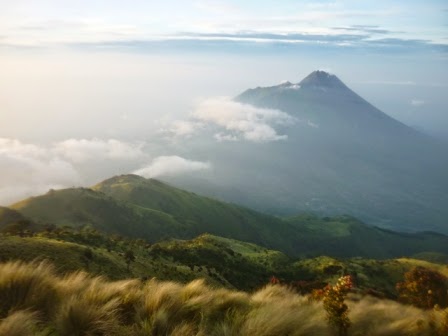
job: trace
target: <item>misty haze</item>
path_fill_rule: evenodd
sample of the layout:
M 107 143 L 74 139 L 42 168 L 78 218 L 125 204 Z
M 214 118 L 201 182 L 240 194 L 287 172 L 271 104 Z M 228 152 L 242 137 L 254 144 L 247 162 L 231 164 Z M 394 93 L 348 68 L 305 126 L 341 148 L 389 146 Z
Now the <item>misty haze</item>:
M 448 5 L 443 1 L 378 1 L 373 4 L 351 0 L 323 1 L 264 1 L 257 3 L 214 0 L 184 1 L 72 2 L 48 0 L 0 2 L 0 335 L 447 335 L 448 319 Z

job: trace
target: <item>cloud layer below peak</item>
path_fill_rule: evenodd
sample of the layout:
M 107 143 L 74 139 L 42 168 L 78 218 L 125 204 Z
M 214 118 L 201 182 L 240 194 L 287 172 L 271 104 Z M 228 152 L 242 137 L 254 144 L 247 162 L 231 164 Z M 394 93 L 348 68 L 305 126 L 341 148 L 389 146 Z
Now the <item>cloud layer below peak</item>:
M 298 120 L 288 114 L 279 110 L 259 108 L 247 104 L 243 104 L 232 100 L 228 97 L 215 97 L 203 101 L 199 103 L 188 121 L 176 121 L 171 124 L 173 125 L 164 131 L 178 137 L 191 136 L 200 129 L 206 128 L 207 126 L 215 130 L 214 138 L 218 141 L 233 141 L 244 140 L 257 143 L 262 143 L 287 139 L 287 135 L 279 134 L 276 128 L 293 124 Z
M 154 178 L 162 176 L 173 176 L 198 171 L 207 170 L 211 168 L 211 164 L 207 162 L 189 160 L 179 156 L 159 156 L 153 160 L 150 164 L 137 170 L 132 173 L 142 176 L 146 178 Z

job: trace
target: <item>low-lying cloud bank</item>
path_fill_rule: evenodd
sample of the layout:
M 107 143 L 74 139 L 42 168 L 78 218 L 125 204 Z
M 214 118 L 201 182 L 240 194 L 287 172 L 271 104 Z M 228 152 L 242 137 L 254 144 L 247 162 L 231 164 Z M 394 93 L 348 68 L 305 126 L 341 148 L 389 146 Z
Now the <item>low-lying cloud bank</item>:
M 145 143 L 141 142 L 136 143 L 126 142 L 114 139 L 70 139 L 47 145 L 40 145 L 22 142 L 16 139 L 0 138 L 0 205 L 8 205 L 27 197 L 38 195 L 46 192 L 50 189 L 56 189 L 88 185 L 93 182 L 90 172 L 94 171 L 96 175 L 105 178 L 109 177 L 111 169 L 120 173 L 127 173 L 138 167 L 144 167 L 134 172 L 146 177 L 155 177 L 167 175 L 176 175 L 210 168 L 210 164 L 205 162 L 193 161 L 177 156 L 166 156 L 156 157 L 148 166 L 143 165 L 149 160 L 149 156 L 144 150 Z
M 155 178 L 161 176 L 171 176 L 203 170 L 207 170 L 211 168 L 211 164 L 208 162 L 194 161 L 190 160 L 177 156 L 161 156 L 154 159 L 152 163 L 144 167 L 133 172 L 135 174 L 142 176 L 146 178 Z
M 287 135 L 279 134 L 276 128 L 280 126 L 289 126 L 298 121 L 295 118 L 284 112 L 272 109 L 259 108 L 246 104 L 239 103 L 232 100 L 228 97 L 218 97 L 205 100 L 200 103 L 192 114 L 189 121 L 181 120 L 174 121 L 170 127 L 164 129 L 164 131 L 177 137 L 190 137 L 202 129 L 208 126 L 219 130 L 213 136 L 218 141 L 233 141 L 244 140 L 256 143 L 262 143 L 287 139 Z
M 52 149 L 47 148 L 31 144 L 26 144 L 14 139 L 10 139 L 0 138 L 0 204 L 5 205 L 25 197 L 48 191 L 51 188 L 57 188 L 80 184 L 82 180 L 80 175 L 71 163 L 55 154 Z
M 91 140 L 83 139 L 69 139 L 55 144 L 54 148 L 54 152 L 73 162 L 83 162 L 95 159 L 107 159 L 118 160 L 135 159 L 143 157 L 145 155 L 142 150 L 143 143 L 134 144 L 128 143 L 113 139 L 103 140 L 95 138 Z

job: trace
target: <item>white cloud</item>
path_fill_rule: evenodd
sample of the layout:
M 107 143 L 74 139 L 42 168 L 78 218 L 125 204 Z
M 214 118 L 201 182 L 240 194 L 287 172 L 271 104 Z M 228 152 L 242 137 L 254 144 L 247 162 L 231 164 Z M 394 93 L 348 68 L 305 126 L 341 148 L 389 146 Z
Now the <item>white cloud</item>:
M 40 147 L 36 145 L 23 143 L 14 139 L 9 139 L 1 138 L 0 143 L 0 204 L 6 205 L 26 197 L 39 194 L 47 191 L 51 188 L 59 188 L 77 185 L 81 182 L 81 178 L 72 164 L 54 155 L 52 151 L 44 147 Z
M 239 140 L 237 136 L 230 134 L 220 133 L 216 133 L 215 135 L 214 133 L 214 137 L 218 142 L 229 141 L 237 141 Z
M 177 156 L 161 156 L 154 159 L 151 164 L 135 171 L 132 173 L 148 178 L 155 178 L 161 176 L 168 176 L 179 175 L 192 172 L 210 169 L 211 165 L 207 162 L 195 161 L 190 160 Z
M 83 139 L 70 139 L 46 146 L 20 142 L 18 139 L 0 138 L 0 205 L 7 205 L 27 197 L 41 194 L 49 190 L 81 185 L 85 182 L 81 175 L 83 168 L 95 166 L 104 171 L 104 167 L 119 163 L 121 165 L 142 161 L 146 156 L 142 150 L 143 144 L 132 144 L 113 139 L 106 140 L 96 139 L 89 140 Z
M 411 105 L 416 106 L 421 106 L 425 104 L 425 101 L 424 100 L 416 99 L 412 99 L 411 101 Z
M 86 140 L 88 139 L 69 139 L 55 144 L 54 148 L 55 152 L 72 161 L 79 163 L 92 160 L 104 159 L 125 160 L 136 159 L 144 157 L 142 149 L 143 143 L 136 144 L 128 143 L 113 139 L 106 140 L 96 139 Z
M 173 135 L 177 137 L 189 137 L 195 133 L 197 129 L 203 126 L 201 123 L 189 121 L 180 120 L 176 120 L 170 124 L 168 128 L 164 128 L 161 130 L 163 133 L 167 133 Z
M 206 100 L 200 103 L 192 115 L 195 120 L 222 128 L 231 133 L 232 137 L 227 136 L 223 138 L 220 132 L 215 134 L 215 138 L 220 141 L 238 138 L 242 138 L 254 142 L 267 142 L 287 139 L 287 135 L 279 135 L 274 127 L 290 125 L 298 121 L 288 114 L 278 110 L 258 108 L 250 105 L 238 103 L 226 97 L 219 97 Z

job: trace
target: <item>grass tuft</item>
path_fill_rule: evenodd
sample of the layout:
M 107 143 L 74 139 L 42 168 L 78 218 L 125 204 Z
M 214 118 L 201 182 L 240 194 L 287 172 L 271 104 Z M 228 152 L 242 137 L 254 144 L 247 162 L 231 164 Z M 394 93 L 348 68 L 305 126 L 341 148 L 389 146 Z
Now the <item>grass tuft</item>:
M 14 262 L 8 262 L 0 265 L 0 318 L 4 318 L 13 311 L 28 309 L 38 311 L 44 317 L 48 317 L 53 313 L 59 299 L 56 286 L 56 279 L 52 265 L 46 262 L 35 262 L 28 264 L 18 261 Z
M 22 311 L 17 311 L 11 314 L 0 322 L 0 336 L 31 336 L 36 335 L 36 326 L 38 321 L 36 312 L 27 311 L 21 310 Z
M 0 336 L 56 335 L 61 336 L 132 336 L 166 336 L 170 335 L 189 336 L 291 336 L 314 335 L 331 336 L 335 333 L 328 325 L 324 308 L 321 302 L 310 300 L 308 296 L 299 295 L 290 288 L 278 285 L 269 285 L 251 294 L 220 288 L 212 288 L 202 280 L 196 280 L 185 285 L 153 279 L 143 283 L 139 280 L 110 281 L 102 277 L 93 277 L 85 273 L 79 272 L 61 277 L 54 274 L 52 266 L 46 263 L 30 263 L 10 262 L 0 265 L 0 305 L 2 316 L 0 320 Z M 448 328 L 448 309 L 425 310 L 382 299 L 352 294 L 346 299 L 349 309 L 350 327 L 348 331 L 350 336 L 384 336 L 401 335 L 438 336 L 445 335 Z

